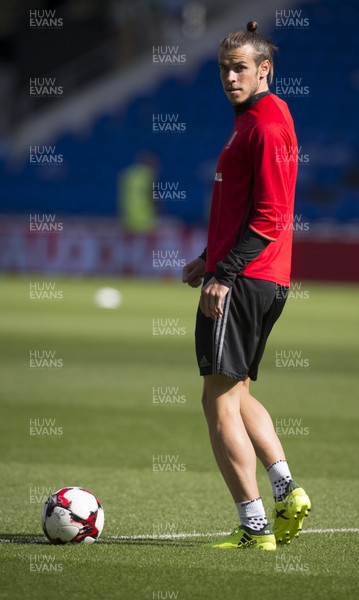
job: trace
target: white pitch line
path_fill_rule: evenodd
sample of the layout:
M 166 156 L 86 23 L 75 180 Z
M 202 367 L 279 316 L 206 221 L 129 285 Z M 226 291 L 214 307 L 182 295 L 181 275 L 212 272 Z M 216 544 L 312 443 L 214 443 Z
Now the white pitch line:
M 197 532 L 189 533 L 159 534 L 157 535 L 146 534 L 142 535 L 136 535 L 110 536 L 100 539 L 99 541 L 104 543 L 111 540 L 127 541 L 136 540 L 160 540 L 183 539 L 217 537 L 227 535 L 231 532 L 225 531 L 227 532 L 201 533 Z M 311 534 L 352 533 L 359 533 L 359 528 L 330 528 L 326 529 L 307 529 L 302 531 L 301 534 Z M 45 538 L 37 537 L 26 538 L 26 536 L 6 538 L 0 538 L 0 543 L 8 543 L 49 544 Z
M 206 533 L 199 533 L 196 532 L 192 533 L 184 533 L 162 534 L 148 534 L 128 536 L 108 536 L 108 540 L 157 540 L 193 538 L 200 537 L 206 537 L 221 536 L 226 535 L 230 532 Z
M 225 531 L 227 532 L 203 533 L 196 532 L 192 533 L 185 533 L 163 534 L 153 535 L 149 534 L 128 536 L 107 536 L 109 540 L 157 540 L 181 539 L 203 537 L 215 537 L 227 535 L 231 532 Z M 359 528 L 331 528 L 329 529 L 307 529 L 302 531 L 301 534 L 322 533 L 359 533 Z
M 359 528 L 331 528 L 329 529 L 307 529 L 302 531 L 301 534 L 306 533 L 359 533 Z

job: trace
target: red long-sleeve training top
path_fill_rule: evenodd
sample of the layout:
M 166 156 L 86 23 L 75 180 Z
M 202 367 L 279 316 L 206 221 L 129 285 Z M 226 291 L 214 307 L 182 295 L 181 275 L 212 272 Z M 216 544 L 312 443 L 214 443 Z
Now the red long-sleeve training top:
M 248 227 L 272 242 L 262 251 L 258 257 L 250 262 L 240 274 L 249 277 L 272 281 L 285 286 L 290 286 L 290 279 L 294 200 L 298 161 L 298 146 L 293 121 L 286 103 L 273 94 L 269 93 L 258 100 L 246 110 L 236 116 L 233 130 L 219 157 L 216 172 L 212 199 L 207 246 L 206 271 L 215 271 L 217 262 L 223 260 L 243 235 Z

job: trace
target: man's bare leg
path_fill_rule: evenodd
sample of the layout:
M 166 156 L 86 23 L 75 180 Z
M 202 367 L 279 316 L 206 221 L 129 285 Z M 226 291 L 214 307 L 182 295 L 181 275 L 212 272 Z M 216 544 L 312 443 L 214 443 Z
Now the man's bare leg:
M 202 402 L 207 421 L 212 448 L 219 468 L 235 502 L 242 502 L 258 498 L 259 494 L 256 478 L 256 454 L 252 443 L 244 425 L 240 410 L 240 396 L 243 382 L 239 382 L 222 375 L 210 375 L 204 377 L 204 385 Z
M 208 426 L 211 443 L 218 466 L 235 502 L 241 525 L 230 534 L 210 545 L 215 548 L 242 548 L 253 546 L 265 550 L 275 550 L 276 546 L 275 538 L 268 524 L 262 501 L 259 494 L 256 478 L 256 457 L 255 450 L 243 422 L 240 410 L 240 399 L 243 382 L 239 382 L 222 375 L 210 375 L 204 377 L 203 404 Z
M 240 408 L 242 419 L 248 434 L 255 449 L 256 454 L 267 471 L 271 482 L 273 495 L 276 499 L 281 497 L 285 492 L 288 484 L 292 478 L 282 445 L 275 431 L 272 420 L 268 412 L 260 402 L 251 395 L 249 389 L 250 379 L 248 378 L 244 381 L 241 391 L 241 397 Z
M 304 518 L 311 509 L 311 502 L 306 492 L 293 481 L 281 443 L 274 429 L 271 417 L 267 411 L 249 392 L 250 379 L 246 378 L 241 389 L 240 410 L 243 422 L 254 447 L 257 455 L 266 469 L 272 486 L 272 492 L 276 501 L 273 528 L 275 536 L 278 542 L 289 543 L 290 539 L 298 535 L 302 527 Z
M 248 377 L 241 386 L 240 407 L 241 417 L 249 437 L 254 447 L 256 454 L 265 468 L 280 460 L 286 461 L 285 454 L 281 443 L 275 431 L 272 420 L 268 412 L 260 402 L 250 394 L 249 387 L 250 380 Z

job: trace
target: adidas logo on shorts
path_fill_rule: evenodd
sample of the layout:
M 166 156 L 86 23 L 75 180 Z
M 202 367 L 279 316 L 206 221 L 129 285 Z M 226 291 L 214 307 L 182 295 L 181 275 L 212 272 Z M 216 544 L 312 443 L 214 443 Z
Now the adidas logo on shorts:
M 200 368 L 201 367 L 207 367 L 211 366 L 211 364 L 207 359 L 205 355 L 204 354 L 199 363 Z

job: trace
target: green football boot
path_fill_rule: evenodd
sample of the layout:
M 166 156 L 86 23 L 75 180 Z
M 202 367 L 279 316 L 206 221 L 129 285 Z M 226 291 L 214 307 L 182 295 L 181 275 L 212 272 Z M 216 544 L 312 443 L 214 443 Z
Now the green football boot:
M 288 484 L 284 494 L 275 502 L 275 507 L 273 513 L 273 532 L 277 543 L 289 544 L 292 538 L 298 537 L 301 530 L 304 518 L 307 516 L 311 509 L 311 503 L 309 498 L 304 489 L 291 480 Z
M 276 550 L 276 541 L 272 531 L 271 526 L 268 524 L 259 531 L 255 531 L 247 527 L 240 525 L 230 534 L 223 537 L 213 543 L 207 544 L 206 547 L 228 549 L 242 549 L 251 548 L 261 550 L 271 551 Z

